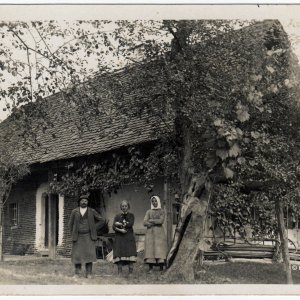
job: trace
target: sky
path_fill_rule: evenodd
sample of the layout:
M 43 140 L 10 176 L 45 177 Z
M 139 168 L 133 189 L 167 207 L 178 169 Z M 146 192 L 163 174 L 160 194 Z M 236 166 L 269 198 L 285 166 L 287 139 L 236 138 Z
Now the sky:
M 202 7 L 197 6 L 195 10 L 190 10 L 191 6 L 184 6 L 186 5 L 180 7 L 180 11 L 176 10 L 174 15 L 177 19 L 182 13 L 182 18 L 187 18 L 188 15 L 192 20 L 196 18 L 194 12 L 198 9 L 199 19 L 202 18 L 222 18 L 222 12 L 225 18 L 235 18 L 240 16 L 244 19 L 252 19 L 258 17 L 257 19 L 262 20 L 268 18 L 277 18 L 282 24 L 290 39 L 294 53 L 295 53 L 300 61 L 300 5 L 292 7 L 275 7 L 276 6 L 268 7 L 265 14 L 261 14 L 261 10 L 256 7 L 252 6 L 250 10 L 240 6 L 236 8 L 243 10 L 235 10 L 236 6 L 222 6 L 222 9 L 216 9 L 216 7 L 209 7 L 209 14 L 202 13 L 206 10 L 199 10 Z M 81 19 L 96 19 L 95 12 L 104 7 L 98 6 L 91 10 L 91 7 L 87 6 L 80 6 L 80 12 L 77 18 L 75 14 L 71 14 L 70 10 L 60 9 L 60 13 L 59 17 L 52 11 L 47 14 L 47 7 L 43 7 L 42 13 L 37 13 L 29 14 L 24 19 L 31 20 L 42 19 L 41 17 L 48 19 L 62 18 L 67 20 L 71 18 Z M 168 17 L 168 12 L 174 8 L 172 7 L 167 7 L 167 12 L 163 11 L 162 6 L 153 6 L 150 10 L 150 6 L 140 6 L 141 10 L 141 14 L 137 14 L 137 10 L 134 10 L 135 19 L 148 19 L 157 19 L 157 13 L 155 17 L 155 10 L 156 8 L 160 15 L 159 17 Z M 20 6 L 14 6 L 13 11 L 11 6 L 8 10 L 9 14 L 3 14 L 3 10 L 1 6 L 0 16 L 4 20 L 16 20 Z M 3 107 L 5 107 L 5 102 L 0 99 L 0 120 L 4 120 L 8 116 L 8 111 L 3 111 Z M 102 9 L 102 17 L 100 12 L 99 19 L 109 19 L 109 14 L 105 14 Z M 254 10 L 254 13 L 247 15 L 246 11 Z M 128 16 L 131 20 L 133 16 L 131 15 L 129 10 Z M 113 15 L 113 19 L 118 18 L 120 17 Z M 277 12 L 282 8 L 282 14 Z M 51 6 L 56 9 L 60 7 L 57 6 Z M 122 10 L 124 11 L 123 20 L 125 15 L 125 9 Z M 230 15 L 233 11 L 236 15 Z M 83 13 L 85 8 L 88 12 Z M 154 7 L 154 12 L 150 11 Z M 145 8 L 149 9 L 145 12 L 144 7 Z M 23 13 L 21 19 L 25 17 Z M 107 18 L 102 18 L 104 14 Z M 109 12 L 116 11 L 111 9 Z M 229 11 L 226 15 L 225 11 Z M 273 9 L 275 9 L 275 15 Z M 259 14 L 256 13 L 258 10 Z

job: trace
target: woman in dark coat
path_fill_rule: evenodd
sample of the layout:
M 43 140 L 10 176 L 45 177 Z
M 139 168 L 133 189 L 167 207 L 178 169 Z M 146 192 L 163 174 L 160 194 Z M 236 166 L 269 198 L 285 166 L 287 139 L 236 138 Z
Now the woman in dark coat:
M 122 266 L 128 263 L 130 275 L 133 271 L 133 263 L 136 262 L 137 258 L 136 243 L 134 234 L 133 230 L 134 220 L 134 215 L 128 211 L 130 207 L 129 203 L 125 200 L 123 200 L 120 205 L 122 213 L 116 215 L 114 219 L 113 225 L 113 229 L 115 232 L 115 239 L 113 247 L 113 253 L 114 263 L 116 263 L 118 267 L 118 274 L 122 273 Z

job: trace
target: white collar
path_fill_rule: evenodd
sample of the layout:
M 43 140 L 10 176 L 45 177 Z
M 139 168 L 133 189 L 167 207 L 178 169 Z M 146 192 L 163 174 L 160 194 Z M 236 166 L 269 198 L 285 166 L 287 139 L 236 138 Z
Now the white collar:
M 87 207 L 84 208 L 80 207 L 80 212 L 81 216 L 83 216 L 87 210 Z

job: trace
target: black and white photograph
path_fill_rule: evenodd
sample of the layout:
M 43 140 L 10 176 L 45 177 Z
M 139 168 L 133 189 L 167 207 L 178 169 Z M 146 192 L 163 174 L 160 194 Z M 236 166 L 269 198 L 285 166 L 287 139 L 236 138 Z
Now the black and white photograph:
M 79 294 L 159 294 L 166 290 L 171 294 L 238 293 L 238 289 L 246 285 L 248 294 L 255 290 L 269 295 L 289 286 L 292 293 L 300 293 L 294 288 L 300 281 L 300 5 L 92 5 L 0 5 L 0 286 L 7 287 L 11 294 L 54 294 L 53 285 L 60 293 L 72 295 L 79 288 Z

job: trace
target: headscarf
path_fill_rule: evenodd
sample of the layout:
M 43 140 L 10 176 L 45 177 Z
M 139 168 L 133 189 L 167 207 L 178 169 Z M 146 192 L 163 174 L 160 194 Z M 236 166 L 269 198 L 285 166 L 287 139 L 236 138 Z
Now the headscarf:
M 151 209 L 161 209 L 161 202 L 159 197 L 157 196 L 153 196 L 150 198 L 151 204 Z M 157 207 L 154 207 L 152 203 L 152 200 L 153 198 L 157 200 L 158 204 Z

